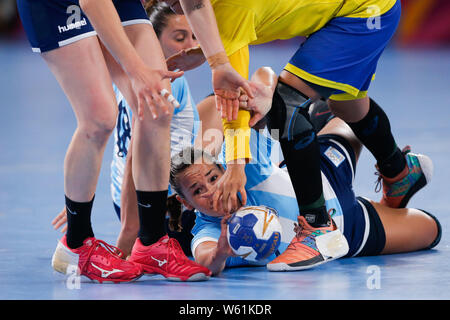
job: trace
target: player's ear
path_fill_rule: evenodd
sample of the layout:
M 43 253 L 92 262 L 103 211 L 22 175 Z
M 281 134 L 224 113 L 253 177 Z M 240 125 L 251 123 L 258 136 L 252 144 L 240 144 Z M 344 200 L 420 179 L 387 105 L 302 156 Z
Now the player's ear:
M 178 195 L 176 195 L 176 199 L 189 210 L 191 210 L 195 209 L 188 201 L 182 198 Z

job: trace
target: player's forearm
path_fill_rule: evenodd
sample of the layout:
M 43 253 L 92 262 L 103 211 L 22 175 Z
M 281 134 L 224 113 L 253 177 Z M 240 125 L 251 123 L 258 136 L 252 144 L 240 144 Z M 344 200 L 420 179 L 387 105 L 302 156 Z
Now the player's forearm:
M 127 74 L 134 73 L 134 70 L 139 70 L 144 63 L 137 53 L 135 49 L 126 34 L 116 10 L 111 0 L 80 0 L 80 5 L 82 9 L 88 17 L 101 40 L 108 50 L 119 63 Z
M 137 202 L 135 187 L 132 176 L 132 156 L 130 151 L 127 156 L 121 189 L 121 230 L 117 241 L 117 245 L 126 255 L 130 254 L 134 243 L 138 233 L 139 227 L 138 207 Z M 131 150 L 131 141 L 128 149 Z
M 224 270 L 227 258 L 229 257 L 228 254 L 221 252 L 217 247 L 211 249 L 206 252 L 203 253 L 199 259 L 197 259 L 197 262 L 202 265 L 206 267 L 211 271 L 213 275 L 217 275 Z
M 216 54 L 224 51 L 224 49 L 220 36 L 214 12 L 210 0 L 180 0 L 180 3 L 192 29 L 206 57 L 208 58 Z

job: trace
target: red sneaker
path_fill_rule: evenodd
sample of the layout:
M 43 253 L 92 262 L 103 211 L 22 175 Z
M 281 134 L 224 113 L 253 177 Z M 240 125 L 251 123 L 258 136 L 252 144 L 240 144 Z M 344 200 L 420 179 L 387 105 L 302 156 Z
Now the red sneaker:
M 78 267 L 77 274 L 88 278 L 96 282 L 103 283 L 113 283 L 128 282 L 136 280 L 143 275 L 143 271 L 140 265 L 121 259 L 123 252 L 117 248 L 93 237 L 87 238 L 81 247 L 74 249 L 70 249 L 67 244 L 65 235 L 58 244 L 52 258 L 52 267 L 57 271 L 67 275 L 69 265 Z
M 197 281 L 208 280 L 211 275 L 211 271 L 207 268 L 189 259 L 184 253 L 180 245 L 176 239 L 170 238 L 166 235 L 157 242 L 149 246 L 144 246 L 138 237 L 133 247 L 131 255 L 128 260 L 141 265 L 143 268 L 145 274 L 160 274 L 169 280 L 176 281 Z

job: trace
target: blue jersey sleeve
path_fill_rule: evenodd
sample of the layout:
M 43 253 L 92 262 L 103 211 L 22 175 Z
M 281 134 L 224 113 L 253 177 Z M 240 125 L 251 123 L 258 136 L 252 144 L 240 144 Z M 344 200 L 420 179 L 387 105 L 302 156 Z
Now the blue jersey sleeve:
M 195 250 L 199 244 L 208 241 L 218 242 L 221 232 L 221 218 L 211 217 L 197 211 L 197 214 L 195 224 L 192 230 L 193 238 L 191 242 L 191 249 L 194 254 Z M 257 263 L 252 263 L 243 259 L 240 257 L 229 257 L 226 261 L 226 267 L 233 267 L 251 265 L 260 265 Z

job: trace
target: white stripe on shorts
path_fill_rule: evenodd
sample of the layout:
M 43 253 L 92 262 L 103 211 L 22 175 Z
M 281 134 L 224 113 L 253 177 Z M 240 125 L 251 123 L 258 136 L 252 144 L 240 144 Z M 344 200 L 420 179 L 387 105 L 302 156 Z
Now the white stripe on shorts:
M 362 207 L 365 220 L 365 228 L 364 233 L 363 240 L 360 247 L 352 257 L 354 257 L 358 255 L 364 247 L 367 241 L 370 231 L 370 222 L 367 209 L 365 205 L 361 202 L 358 200 L 359 205 Z
M 96 31 L 92 31 L 90 32 L 84 33 L 74 37 L 61 41 L 58 42 L 59 47 L 61 47 L 75 42 L 83 39 L 89 37 L 97 35 L 97 33 Z
M 126 26 L 138 24 L 150 24 L 152 27 L 152 23 L 147 19 L 134 19 L 136 20 L 132 20 L 124 21 L 122 22 L 122 26 Z

